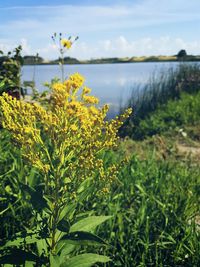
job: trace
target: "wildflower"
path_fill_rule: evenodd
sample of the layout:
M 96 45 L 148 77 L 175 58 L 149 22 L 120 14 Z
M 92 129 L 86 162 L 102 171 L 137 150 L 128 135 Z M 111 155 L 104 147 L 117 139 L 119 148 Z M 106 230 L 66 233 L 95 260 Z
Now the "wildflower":
M 66 90 L 66 88 L 65 84 L 64 84 L 60 82 L 56 82 L 58 83 L 54 83 L 52 86 L 52 89 L 56 91 L 59 91 Z
M 91 91 L 91 89 L 85 86 L 83 89 L 83 95 L 86 94 L 90 93 Z
M 74 73 L 76 74 L 71 75 L 67 81 L 64 83 L 66 83 L 66 87 L 68 92 L 73 91 L 71 92 L 76 93 L 78 89 L 82 87 L 85 79 L 84 78 L 83 76 L 78 73 Z
M 70 49 L 72 45 L 72 42 L 70 40 L 66 39 L 62 39 L 61 42 L 62 46 L 68 49 Z
M 77 72 L 69 77 L 66 81 L 53 83 L 50 99 L 50 105 L 44 107 L 37 103 L 33 104 L 22 101 L 16 100 L 4 93 L 0 98 L 0 118 L 2 122 L 2 126 L 7 129 L 12 133 L 13 139 L 21 146 L 23 157 L 48 177 L 48 172 L 52 173 L 57 168 L 56 174 L 63 178 L 68 177 L 78 189 L 79 182 L 89 177 L 99 177 L 99 182 L 102 186 L 102 192 L 107 193 L 110 186 L 117 177 L 119 168 L 115 165 L 109 166 L 104 166 L 103 160 L 99 159 L 99 154 L 102 150 L 106 150 L 117 146 L 119 138 L 117 132 L 123 122 L 131 113 L 130 109 L 118 118 L 108 121 L 104 120 L 109 108 L 107 104 L 101 108 L 97 108 L 98 98 L 90 95 L 85 95 L 90 93 L 90 89 L 86 87 L 82 87 L 84 83 L 84 77 Z M 69 190 L 67 186 L 65 190 Z M 77 188 L 73 188 L 74 192 Z M 82 90 L 80 94 L 77 93 Z
M 84 94 L 83 99 L 85 102 L 85 103 L 94 104 L 98 104 L 99 102 L 98 98 L 97 98 L 93 96 L 85 96 Z
M 70 128 L 73 132 L 76 132 L 78 129 L 77 125 L 73 124 L 72 124 Z
M 88 108 L 89 112 L 93 115 L 98 115 L 99 113 L 99 111 L 96 107 L 92 106 Z

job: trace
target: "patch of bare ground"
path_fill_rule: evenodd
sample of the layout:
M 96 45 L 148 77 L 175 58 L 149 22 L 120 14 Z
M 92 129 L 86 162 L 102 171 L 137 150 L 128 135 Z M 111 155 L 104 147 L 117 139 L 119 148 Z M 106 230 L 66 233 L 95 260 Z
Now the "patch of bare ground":
M 187 156 L 191 155 L 192 156 L 198 157 L 199 156 L 200 158 L 200 147 L 198 147 L 188 146 L 184 144 L 178 144 L 180 143 L 176 144 L 177 152 L 181 154 L 185 154 Z

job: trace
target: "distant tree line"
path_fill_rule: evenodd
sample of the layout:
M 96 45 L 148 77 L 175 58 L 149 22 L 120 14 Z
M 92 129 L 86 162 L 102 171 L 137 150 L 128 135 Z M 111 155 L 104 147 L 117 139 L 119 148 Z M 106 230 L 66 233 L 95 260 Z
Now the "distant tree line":
M 64 57 L 64 64 L 96 64 L 117 63 L 121 63 L 142 62 L 151 62 L 172 61 L 200 61 L 200 56 L 188 55 L 185 49 L 181 49 L 178 53 L 172 56 L 156 56 L 132 57 L 120 58 L 116 57 L 108 58 L 101 58 L 86 60 L 79 60 L 75 58 L 71 57 Z M 37 54 L 35 55 L 27 55 L 23 57 L 22 57 L 24 66 L 25 65 L 44 64 L 57 64 L 61 61 L 60 60 L 59 58 L 54 60 L 45 61 L 42 57 Z
M 189 55 L 187 53 L 185 49 L 181 49 L 177 54 L 176 56 L 178 61 L 199 61 L 200 59 L 200 57 L 199 56 Z
M 37 54 L 38 55 L 33 56 L 35 55 L 28 55 L 23 57 L 24 64 L 40 64 L 44 62 L 44 59 Z

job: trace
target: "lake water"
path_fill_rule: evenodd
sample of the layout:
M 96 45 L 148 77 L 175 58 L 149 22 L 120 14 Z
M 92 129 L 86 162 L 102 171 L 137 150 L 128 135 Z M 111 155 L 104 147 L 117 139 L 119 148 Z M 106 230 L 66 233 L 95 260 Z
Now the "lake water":
M 86 78 L 85 85 L 92 89 L 92 94 L 100 98 L 100 104 L 109 103 L 112 115 L 117 114 L 119 110 L 120 104 L 124 104 L 133 91 L 133 88 L 135 88 L 139 85 L 145 84 L 154 73 L 158 73 L 162 71 L 166 70 L 172 67 L 174 68 L 180 63 L 174 62 L 166 62 L 156 63 L 130 63 L 108 64 L 74 65 L 65 65 L 65 76 L 78 72 Z M 34 79 L 36 84 L 36 87 L 40 93 L 41 92 L 47 89 L 43 84 L 46 82 L 50 82 L 52 78 L 61 76 L 60 66 L 56 65 L 45 65 L 27 66 L 29 65 L 22 67 L 22 81 L 30 81 Z

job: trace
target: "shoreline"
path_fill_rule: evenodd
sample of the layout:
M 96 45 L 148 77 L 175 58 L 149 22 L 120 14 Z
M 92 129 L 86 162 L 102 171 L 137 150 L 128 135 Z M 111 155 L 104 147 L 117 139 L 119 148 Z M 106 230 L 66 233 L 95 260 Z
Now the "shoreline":
M 151 61 L 147 60 L 141 61 L 126 61 L 108 62 L 103 62 L 105 61 L 99 62 L 83 62 L 71 63 L 67 62 L 63 64 L 66 65 L 89 65 L 112 64 L 120 64 L 143 63 L 168 63 L 172 62 L 183 63 L 191 63 L 200 62 L 200 58 L 196 60 L 187 60 L 183 61 L 177 60 L 159 60 Z M 56 62 L 47 62 L 43 63 L 24 63 L 23 66 L 27 66 L 42 65 L 57 65 L 60 63 Z

